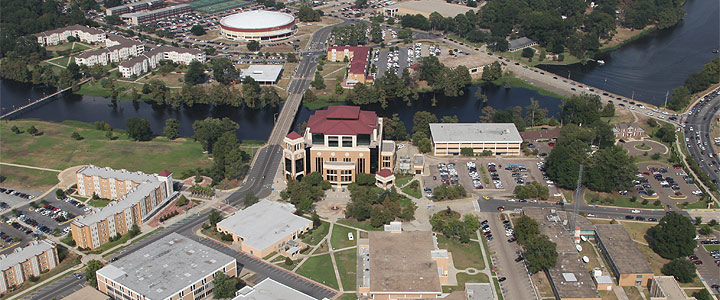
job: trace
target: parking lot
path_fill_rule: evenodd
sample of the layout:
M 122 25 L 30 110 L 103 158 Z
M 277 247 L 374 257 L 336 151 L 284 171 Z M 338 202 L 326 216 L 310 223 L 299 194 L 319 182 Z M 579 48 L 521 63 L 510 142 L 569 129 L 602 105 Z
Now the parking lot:
M 661 163 L 653 162 L 638 163 L 638 168 L 640 173 L 636 175 L 635 187 L 633 191 L 628 191 L 628 196 L 635 196 L 639 198 L 642 196 L 648 197 L 647 190 L 649 189 L 656 193 L 658 198 L 663 204 L 675 206 L 684 202 L 692 203 L 698 201 L 701 195 L 697 193 L 699 190 L 692 180 L 681 168 L 679 169 Z
M 404 69 L 418 62 L 423 57 L 441 55 L 443 50 L 441 47 L 424 43 L 418 43 L 405 47 L 401 47 L 397 50 L 391 51 L 388 49 L 374 50 L 373 55 L 373 63 L 377 68 L 377 77 L 382 77 L 386 72 L 390 71 L 394 72 L 400 77 Z M 393 36 L 394 31 L 390 30 L 385 30 L 386 34 L 385 35 L 387 39 Z
M 710 239 L 703 239 L 699 241 L 699 246 L 695 250 L 695 256 L 689 258 L 696 263 L 696 268 L 708 285 L 714 289 L 713 293 L 720 294 L 720 250 L 707 251 L 703 245 L 720 245 L 720 241 L 716 238 L 712 238 Z
M 0 187 L 0 203 L 6 203 L 8 207 L 11 207 L 20 204 L 29 202 L 29 200 L 34 199 L 37 195 L 36 193 L 22 190 L 17 190 Z M 8 208 L 2 208 L 0 204 L 0 209 L 3 210 Z
M 423 187 L 433 189 L 444 183 L 451 184 L 460 184 L 468 191 L 480 195 L 496 198 L 512 198 L 515 187 L 520 184 L 527 184 L 535 181 L 547 185 L 550 189 L 550 202 L 562 201 L 560 192 L 541 170 L 543 161 L 531 158 L 461 158 L 438 158 L 426 157 L 426 163 L 431 174 L 423 178 Z M 470 167 L 474 164 L 477 175 L 472 172 Z M 452 174 L 457 174 L 455 178 Z

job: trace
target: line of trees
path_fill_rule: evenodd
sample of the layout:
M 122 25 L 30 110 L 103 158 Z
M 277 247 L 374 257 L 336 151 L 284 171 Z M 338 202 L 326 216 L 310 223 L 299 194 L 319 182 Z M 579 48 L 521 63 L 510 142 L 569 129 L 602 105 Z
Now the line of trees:
M 691 102 L 693 94 L 703 91 L 710 87 L 713 84 L 720 82 L 720 58 L 715 58 L 706 64 L 705 64 L 702 70 L 689 74 L 683 85 L 677 88 L 673 89 L 671 98 L 668 104 L 668 108 L 678 111 L 682 110 Z
M 174 91 L 167 87 L 165 83 L 158 79 L 153 79 L 143 85 L 141 92 L 151 98 L 151 101 L 158 105 L 169 105 L 174 107 L 178 107 L 182 105 L 190 107 L 197 105 L 224 105 L 236 107 L 243 106 L 254 109 L 261 109 L 267 107 L 277 107 L 283 99 L 279 95 L 276 89 L 269 87 L 261 87 L 253 78 L 247 77 L 243 81 L 242 90 L 239 90 L 228 85 L 218 84 L 209 86 L 186 84 L 180 89 Z M 140 100 L 140 95 L 134 89 L 130 92 L 134 100 Z
M 524 249 L 529 272 L 534 273 L 554 267 L 556 265 L 558 256 L 556 244 L 545 235 L 540 234 L 539 226 L 537 222 L 528 216 L 522 216 L 514 221 L 514 230 L 519 243 Z

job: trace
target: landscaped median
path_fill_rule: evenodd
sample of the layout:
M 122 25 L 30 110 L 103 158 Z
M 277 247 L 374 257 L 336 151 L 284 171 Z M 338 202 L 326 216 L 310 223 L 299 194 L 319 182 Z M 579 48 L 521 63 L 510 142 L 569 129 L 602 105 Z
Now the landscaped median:
M 644 198 L 641 200 L 614 194 L 601 193 L 590 191 L 586 191 L 584 196 L 587 203 L 591 205 L 606 206 L 630 208 L 653 209 L 663 209 L 663 204 L 659 200 L 652 202 L 648 200 L 658 199 L 658 197 L 650 198 Z

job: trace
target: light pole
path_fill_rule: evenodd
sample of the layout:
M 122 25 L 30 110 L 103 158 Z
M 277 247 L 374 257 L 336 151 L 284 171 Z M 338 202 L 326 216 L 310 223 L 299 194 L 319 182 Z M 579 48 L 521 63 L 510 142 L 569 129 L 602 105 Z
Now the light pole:
M 607 78 L 604 79 L 603 90 L 605 90 L 605 87 L 607 82 Z

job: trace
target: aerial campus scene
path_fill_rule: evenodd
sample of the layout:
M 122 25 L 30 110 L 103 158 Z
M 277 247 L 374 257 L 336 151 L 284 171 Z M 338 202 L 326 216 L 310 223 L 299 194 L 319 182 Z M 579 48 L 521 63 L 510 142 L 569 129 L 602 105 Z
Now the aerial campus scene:
M 703 300 L 720 299 L 720 64 L 720 0 L 71 0 L 0 0 L 0 299 L 274 300 L 309 299 Z

